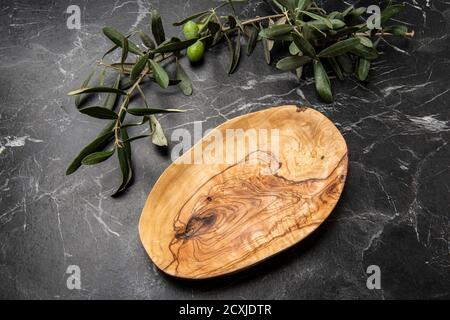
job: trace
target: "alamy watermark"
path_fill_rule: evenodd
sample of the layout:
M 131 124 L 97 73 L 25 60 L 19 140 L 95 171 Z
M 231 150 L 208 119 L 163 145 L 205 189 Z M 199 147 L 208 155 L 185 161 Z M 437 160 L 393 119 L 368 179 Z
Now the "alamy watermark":
M 77 29 L 77 30 L 81 29 L 81 11 L 79 6 L 77 5 L 71 5 L 67 7 L 66 13 L 70 15 L 67 19 L 66 24 L 68 29 Z
M 366 281 L 366 285 L 369 290 L 372 290 L 377 289 L 377 290 L 381 289 L 381 270 L 379 266 L 377 265 L 370 265 L 369 267 L 368 265 L 366 272 L 369 276 Z
M 368 14 L 372 14 L 368 17 L 366 24 L 367 24 L 368 29 L 372 30 L 375 29 L 381 29 L 381 10 L 379 6 L 377 5 L 370 5 L 371 6 L 368 6 L 366 11 Z
M 70 290 L 80 290 L 81 288 L 81 270 L 79 266 L 75 265 L 69 265 L 67 268 L 66 272 L 69 276 L 67 278 L 66 283 L 66 287 Z

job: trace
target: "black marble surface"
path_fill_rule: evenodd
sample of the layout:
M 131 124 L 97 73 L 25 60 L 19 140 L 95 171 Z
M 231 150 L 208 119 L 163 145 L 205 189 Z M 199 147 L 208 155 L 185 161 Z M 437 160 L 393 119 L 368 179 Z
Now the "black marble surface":
M 329 219 L 311 236 L 298 245 L 247 271 L 222 279 L 198 282 L 181 281 L 165 276 L 155 268 L 147 256 L 138 238 L 137 224 L 146 197 L 158 177 L 170 163 L 170 158 L 146 141 L 136 142 L 134 149 L 135 183 L 126 194 L 116 200 L 108 197 L 121 179 L 115 160 L 111 159 L 102 166 L 85 168 L 67 178 L 64 174 L 65 168 L 78 151 L 96 135 L 99 122 L 79 114 L 66 93 L 78 87 L 89 67 L 110 45 L 100 32 L 101 26 L 110 25 L 124 31 L 148 27 L 147 12 L 155 7 L 164 18 L 168 34 L 181 34 L 170 23 L 190 13 L 216 5 L 218 1 L 185 0 L 181 1 L 128 0 L 106 1 L 16 1 L 1 1 L 0 8 L 0 260 L 0 298 L 62 299 L 131 298 L 143 299 L 186 298 L 286 299 L 345 298 L 389 299 L 400 298 L 450 298 L 450 200 L 450 125 L 449 110 L 450 86 L 449 33 L 450 5 L 447 1 L 417 0 L 406 3 L 406 10 L 398 18 L 417 33 L 413 40 L 395 39 L 382 43 L 383 53 L 370 74 L 369 83 L 361 84 L 351 79 L 341 82 L 334 80 L 335 102 L 328 106 L 316 99 L 311 78 L 296 83 L 294 75 L 280 72 L 264 63 L 260 44 L 251 58 L 244 57 L 237 72 L 230 77 L 226 73 L 228 58 L 226 46 L 218 46 L 208 53 L 204 64 L 193 67 L 183 61 L 194 82 L 194 95 L 186 98 L 175 90 L 164 91 L 149 89 L 152 104 L 163 107 L 179 107 L 193 109 L 185 114 L 160 117 L 168 137 L 175 128 L 193 129 L 192 121 L 203 121 L 204 128 L 211 128 L 235 116 L 281 104 L 306 104 L 322 112 L 335 122 L 347 141 L 350 159 L 348 180 L 341 200 Z M 66 9 L 71 4 L 80 5 L 82 15 L 82 27 L 79 31 L 66 29 Z M 78 265 L 81 270 L 81 290 L 69 290 L 66 286 L 68 265 Z M 366 286 L 368 265 L 378 265 L 381 270 L 381 290 L 369 290 Z M 268 13 L 261 1 L 252 1 L 238 7 L 242 16 Z M 343 3 L 336 1 L 324 1 L 327 8 L 339 7 Z

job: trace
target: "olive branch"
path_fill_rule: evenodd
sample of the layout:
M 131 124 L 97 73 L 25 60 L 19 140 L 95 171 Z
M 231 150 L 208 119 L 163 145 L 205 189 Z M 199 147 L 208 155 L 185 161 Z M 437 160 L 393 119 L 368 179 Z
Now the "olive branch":
M 151 36 L 140 29 L 125 35 L 110 27 L 103 27 L 104 34 L 113 44 L 96 63 L 78 90 L 73 91 L 68 94 L 75 97 L 75 104 L 80 112 L 95 118 L 109 120 L 94 140 L 83 148 L 68 167 L 66 174 L 72 174 L 82 165 L 92 165 L 105 161 L 116 153 L 122 175 L 122 182 L 112 196 L 117 196 L 131 184 L 133 173 L 131 157 L 131 142 L 148 137 L 157 146 L 167 146 L 167 139 L 157 118 L 157 114 L 185 112 L 187 110 L 156 108 L 150 105 L 141 86 L 144 81 L 154 81 L 162 88 L 177 85 L 186 96 L 192 95 L 192 85 L 188 75 L 179 62 L 186 48 L 189 60 L 196 61 L 202 58 L 205 46 L 211 47 L 225 41 L 229 49 L 228 73 L 232 74 L 237 69 L 241 55 L 241 38 L 246 38 L 246 54 L 251 55 L 258 42 L 262 43 L 266 63 L 271 64 L 271 51 L 277 44 L 289 54 L 276 62 L 276 68 L 282 71 L 293 71 L 299 79 L 304 73 L 313 72 L 316 92 L 324 102 L 331 103 L 333 98 L 328 69 L 341 81 L 353 74 L 360 82 L 367 79 L 372 61 L 378 57 L 377 45 L 384 36 L 412 37 L 415 32 L 409 32 L 405 25 L 384 25 L 405 7 L 400 4 L 389 4 L 381 13 L 381 28 L 370 30 L 362 16 L 367 8 L 349 6 L 345 10 L 328 13 L 311 0 L 264 0 L 274 13 L 270 15 L 241 20 L 236 13 L 234 4 L 243 0 L 228 0 L 214 8 L 194 14 L 172 25 L 183 26 L 185 39 L 166 37 L 161 17 L 155 9 L 150 14 Z M 107 94 L 101 105 L 85 106 L 91 94 Z M 127 128 L 148 125 L 148 133 L 132 137 L 128 135 Z M 166 63 L 176 63 L 176 78 L 171 78 L 165 70 Z M 140 107 L 129 107 L 131 98 L 136 92 L 144 104 Z M 107 71 L 118 74 L 112 85 L 104 85 Z M 116 50 L 121 50 L 120 61 L 108 62 L 107 57 Z M 138 122 L 126 121 L 127 114 L 140 118 Z M 98 73 L 98 86 L 91 86 L 92 78 Z M 232 11 L 225 15 L 220 13 L 227 5 Z M 139 45 L 134 42 L 138 37 Z

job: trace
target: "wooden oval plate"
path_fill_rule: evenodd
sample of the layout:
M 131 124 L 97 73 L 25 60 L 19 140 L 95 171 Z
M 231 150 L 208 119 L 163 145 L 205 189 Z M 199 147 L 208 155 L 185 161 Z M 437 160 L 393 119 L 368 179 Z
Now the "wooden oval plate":
M 139 224 L 140 237 L 145 249 L 154 263 L 165 273 L 181 278 L 202 279 L 228 274 L 251 266 L 299 242 L 316 229 L 328 216 L 336 205 L 344 186 L 348 163 L 346 143 L 339 131 L 329 119 L 314 109 L 290 105 L 271 108 L 237 117 L 220 125 L 168 167 L 161 176 L 150 193 L 143 209 Z

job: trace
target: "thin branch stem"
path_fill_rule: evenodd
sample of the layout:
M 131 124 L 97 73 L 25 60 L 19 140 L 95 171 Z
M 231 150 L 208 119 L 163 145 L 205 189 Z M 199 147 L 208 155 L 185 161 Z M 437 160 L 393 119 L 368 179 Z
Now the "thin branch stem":
M 280 18 L 285 16 L 285 14 L 283 12 L 282 14 L 278 14 L 261 17 L 257 17 L 247 20 L 243 21 L 242 24 L 243 25 L 252 24 L 252 23 L 261 21 L 271 19 Z
M 147 74 L 147 72 L 143 72 L 130 88 L 129 88 L 125 97 L 124 100 L 120 106 L 118 116 L 113 131 L 114 129 L 114 134 L 115 140 L 114 144 L 119 147 L 121 142 L 119 136 L 119 130 L 121 127 L 121 119 L 123 115 L 123 113 L 127 111 L 127 109 L 129 101 L 131 95 L 134 91 L 136 89 Z
M 143 100 L 146 107 L 149 108 L 149 106 L 145 95 L 141 87 L 140 86 L 139 84 L 137 87 L 137 88 L 141 96 L 142 100 Z

